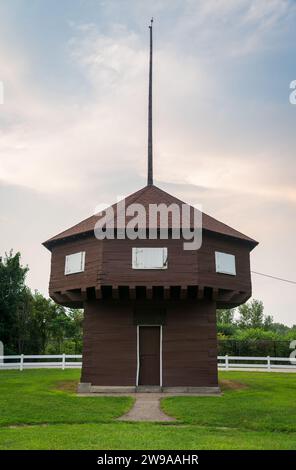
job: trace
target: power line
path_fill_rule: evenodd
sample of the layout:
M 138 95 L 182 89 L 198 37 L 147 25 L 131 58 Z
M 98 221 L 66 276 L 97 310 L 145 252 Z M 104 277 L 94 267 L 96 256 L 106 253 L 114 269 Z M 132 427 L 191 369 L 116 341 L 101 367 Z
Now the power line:
M 266 277 L 276 280 L 293 284 L 296 284 L 296 281 L 286 279 L 270 275 L 254 271 L 251 271 L 251 273 Z

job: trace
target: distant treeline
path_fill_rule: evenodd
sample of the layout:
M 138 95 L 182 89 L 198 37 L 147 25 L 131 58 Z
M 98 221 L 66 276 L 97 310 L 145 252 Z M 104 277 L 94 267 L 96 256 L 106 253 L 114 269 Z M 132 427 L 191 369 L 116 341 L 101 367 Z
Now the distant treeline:
M 254 299 L 242 305 L 236 309 L 226 309 L 217 311 L 217 323 L 219 355 L 261 356 L 278 356 L 287 357 L 291 354 L 290 344 L 292 340 L 296 339 L 296 325 L 289 327 L 281 323 L 274 322 L 272 316 L 264 314 L 264 307 L 262 302 Z
M 15 354 L 56 354 L 64 352 L 70 354 L 80 354 L 82 349 L 82 324 L 83 314 L 81 310 L 66 308 L 58 305 L 38 292 L 33 292 L 24 284 L 28 268 L 21 265 L 19 252 L 14 255 L 12 251 L 0 260 L 0 340 L 4 344 L 4 355 Z

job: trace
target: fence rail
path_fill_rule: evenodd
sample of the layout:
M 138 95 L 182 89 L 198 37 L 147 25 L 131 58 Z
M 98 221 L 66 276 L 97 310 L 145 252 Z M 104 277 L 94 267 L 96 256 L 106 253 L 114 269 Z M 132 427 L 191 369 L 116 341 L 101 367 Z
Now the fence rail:
M 290 370 L 296 372 L 296 360 L 292 358 L 288 357 L 282 357 L 260 356 L 227 356 L 218 356 L 218 367 L 225 370 L 246 369 L 261 369 L 270 371 L 276 369 L 285 369 Z
M 0 356 L 0 370 L 6 369 L 17 369 L 21 371 L 24 369 L 47 368 L 59 368 L 63 369 L 70 368 L 81 368 L 82 364 L 81 360 L 83 355 L 71 355 L 61 354 L 59 355 L 14 355 Z M 50 359 L 56 359 L 56 361 L 45 361 Z M 19 360 L 16 362 L 14 361 Z
M 0 370 L 16 369 L 21 371 L 25 369 L 48 368 L 59 368 L 63 369 L 76 368 L 81 368 L 82 364 L 82 355 L 73 355 L 61 354 L 59 355 L 14 355 L 0 356 Z M 296 372 L 296 359 L 288 357 L 252 356 L 229 356 L 218 356 L 218 367 L 223 370 L 248 369 L 257 369 L 270 371 L 284 369 Z

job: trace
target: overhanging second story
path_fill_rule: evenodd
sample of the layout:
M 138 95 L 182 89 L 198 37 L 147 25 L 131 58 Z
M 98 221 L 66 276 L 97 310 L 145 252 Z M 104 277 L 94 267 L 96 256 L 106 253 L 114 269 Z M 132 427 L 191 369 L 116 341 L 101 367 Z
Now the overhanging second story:
M 93 216 L 49 240 L 43 244 L 52 252 L 49 294 L 57 302 L 67 306 L 82 307 L 85 300 L 95 299 L 110 300 L 171 300 L 211 298 L 216 301 L 218 307 L 236 306 L 246 301 L 251 295 L 250 260 L 250 251 L 256 246 L 257 242 L 226 225 L 207 215 L 202 213 L 202 241 L 199 249 L 184 250 L 184 238 L 174 238 L 172 228 L 172 220 L 168 219 L 168 236 L 163 239 L 158 226 L 155 238 L 144 237 L 131 239 L 117 236 L 117 229 L 115 221 L 114 238 L 97 239 L 94 232 L 97 216 Z M 125 199 L 126 207 L 133 202 L 146 208 L 150 204 L 183 204 L 182 202 L 165 192 L 154 186 L 148 186 Z M 125 225 L 129 224 L 126 218 Z

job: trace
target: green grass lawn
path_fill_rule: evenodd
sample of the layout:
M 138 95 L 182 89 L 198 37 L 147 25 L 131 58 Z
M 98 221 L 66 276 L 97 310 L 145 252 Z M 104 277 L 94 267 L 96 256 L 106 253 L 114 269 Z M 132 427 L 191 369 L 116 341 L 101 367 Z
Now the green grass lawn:
M 80 370 L 26 370 L 22 372 L 16 371 L 0 371 L 0 449 L 198 449 L 296 449 L 296 374 L 286 374 L 247 372 L 226 372 L 220 373 L 223 391 L 223 397 L 172 397 L 162 400 L 162 406 L 166 413 L 176 417 L 178 421 L 160 424 L 154 423 L 135 423 L 119 422 L 115 420 L 131 407 L 133 400 L 129 397 L 76 397 L 75 388 L 79 378 Z

